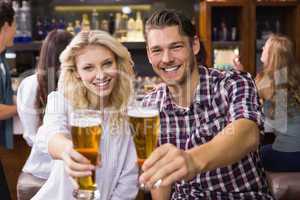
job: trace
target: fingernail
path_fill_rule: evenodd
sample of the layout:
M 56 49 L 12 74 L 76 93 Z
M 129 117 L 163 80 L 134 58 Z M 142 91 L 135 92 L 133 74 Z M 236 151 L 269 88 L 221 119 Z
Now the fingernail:
M 94 165 L 90 165 L 89 168 L 91 170 L 95 170 L 95 166 Z

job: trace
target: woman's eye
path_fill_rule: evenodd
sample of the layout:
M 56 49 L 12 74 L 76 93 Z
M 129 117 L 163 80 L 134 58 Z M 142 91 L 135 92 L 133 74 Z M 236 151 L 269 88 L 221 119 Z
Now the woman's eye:
M 113 62 L 111 61 L 107 61 L 109 62 L 105 62 L 103 65 L 104 67 L 108 67 L 112 66 Z
M 88 71 L 94 70 L 93 69 L 93 67 L 91 66 L 85 66 L 84 65 L 83 70 Z

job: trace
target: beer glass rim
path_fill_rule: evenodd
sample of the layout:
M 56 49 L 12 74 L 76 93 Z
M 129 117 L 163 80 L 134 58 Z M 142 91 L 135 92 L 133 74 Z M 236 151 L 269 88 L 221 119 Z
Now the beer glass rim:
M 79 126 L 87 126 L 91 125 L 102 124 L 102 120 L 101 113 L 99 110 L 87 109 L 76 109 L 71 112 L 71 116 L 70 121 L 71 125 L 78 126 L 76 125 L 82 124 Z

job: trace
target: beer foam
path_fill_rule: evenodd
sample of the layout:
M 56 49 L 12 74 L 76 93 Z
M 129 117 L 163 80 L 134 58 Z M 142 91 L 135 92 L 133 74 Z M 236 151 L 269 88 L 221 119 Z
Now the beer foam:
M 128 113 L 127 113 L 129 117 L 143 118 L 154 117 L 159 115 L 159 114 L 158 110 L 145 108 L 132 108 L 128 110 Z
M 71 126 L 82 127 L 86 127 L 97 126 L 101 124 L 101 120 L 96 118 L 92 118 L 86 117 L 87 118 L 71 119 Z

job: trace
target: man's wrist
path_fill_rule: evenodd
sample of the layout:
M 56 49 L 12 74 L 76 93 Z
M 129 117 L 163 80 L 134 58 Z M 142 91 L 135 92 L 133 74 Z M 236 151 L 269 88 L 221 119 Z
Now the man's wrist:
M 192 178 L 203 171 L 205 169 L 205 165 L 203 161 L 199 155 L 197 147 L 195 147 L 187 151 L 189 166 L 189 172 L 190 172 L 189 176 L 193 176 L 189 178 Z

